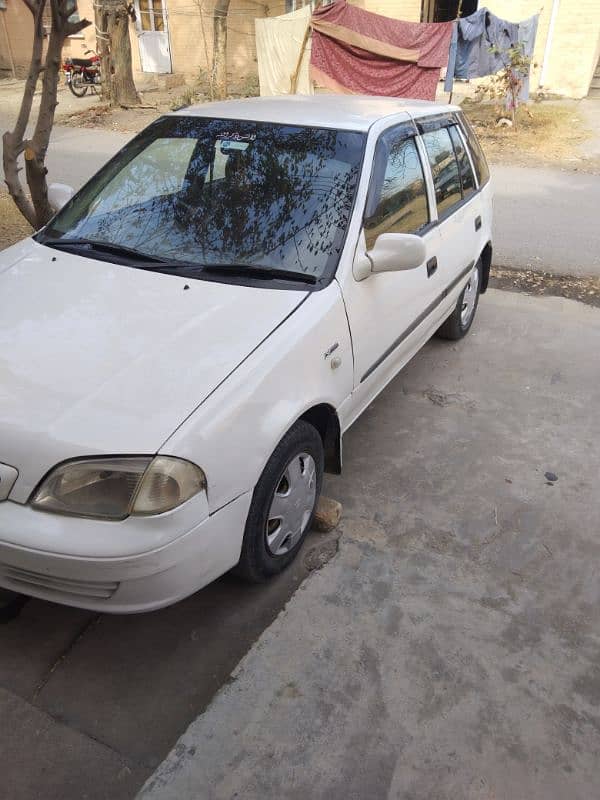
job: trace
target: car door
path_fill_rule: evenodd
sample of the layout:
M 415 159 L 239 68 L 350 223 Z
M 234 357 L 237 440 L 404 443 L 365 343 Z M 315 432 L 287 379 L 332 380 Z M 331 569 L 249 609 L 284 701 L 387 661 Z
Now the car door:
M 441 238 L 441 248 L 438 260 L 438 271 L 446 297 L 442 306 L 444 313 L 455 304 L 458 292 L 463 287 L 481 252 L 482 207 L 471 162 L 458 128 L 452 115 L 439 119 L 420 123 L 421 137 L 426 151 L 434 189 L 439 231 Z
M 436 260 L 439 255 L 440 235 L 431 212 L 432 192 L 427 183 L 423 162 L 425 152 L 417 140 L 415 124 L 411 122 L 389 128 L 382 133 L 377 142 L 365 209 L 364 226 L 356 249 L 355 265 L 366 258 L 382 233 L 392 244 L 396 242 L 400 252 L 407 233 L 421 237 L 425 246 L 426 257 L 418 267 L 399 271 L 358 273 L 356 269 L 345 277 L 342 289 L 352 335 L 354 360 L 354 390 L 348 424 L 360 413 L 366 402 L 381 389 L 430 335 L 431 305 L 440 288 Z

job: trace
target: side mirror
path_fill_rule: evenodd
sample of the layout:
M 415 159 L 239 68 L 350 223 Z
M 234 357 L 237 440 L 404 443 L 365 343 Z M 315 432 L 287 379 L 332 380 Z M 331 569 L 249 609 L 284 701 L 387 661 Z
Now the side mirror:
M 419 267 L 426 260 L 426 249 L 424 241 L 418 236 L 411 234 L 403 234 L 385 233 L 378 236 L 371 250 L 361 255 L 356 255 L 354 273 L 357 280 L 362 280 L 372 273 L 411 270 Z
M 58 212 L 74 195 L 74 189 L 66 184 L 52 183 L 48 188 L 48 202 L 55 212 Z

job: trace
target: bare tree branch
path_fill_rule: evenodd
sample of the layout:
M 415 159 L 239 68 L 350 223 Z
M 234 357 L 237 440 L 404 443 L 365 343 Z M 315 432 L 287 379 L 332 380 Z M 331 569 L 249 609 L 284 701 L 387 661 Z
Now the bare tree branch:
M 43 14 L 48 0 L 21 0 L 34 15 L 34 34 L 30 67 L 26 81 L 21 105 L 13 131 L 6 131 L 3 136 L 3 161 L 6 185 L 15 203 L 23 215 L 33 227 L 40 227 L 46 223 L 53 212 L 48 202 L 45 159 L 48 147 L 57 103 L 57 95 L 61 64 L 62 49 L 66 36 L 85 28 L 90 23 L 86 20 L 69 24 L 68 19 L 72 12 L 72 0 L 50 0 L 52 23 L 46 56 L 42 62 L 44 38 Z M 31 116 L 34 95 L 39 75 L 43 73 L 40 105 L 33 135 L 30 140 L 25 140 L 25 132 Z M 17 161 L 23 153 L 25 161 L 25 172 L 31 196 L 31 201 L 26 197 L 19 174 L 22 169 Z

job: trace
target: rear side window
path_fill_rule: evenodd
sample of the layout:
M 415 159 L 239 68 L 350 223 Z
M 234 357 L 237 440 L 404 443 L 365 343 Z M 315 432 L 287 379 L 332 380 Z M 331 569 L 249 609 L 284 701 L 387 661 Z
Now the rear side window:
M 459 166 L 463 198 L 467 197 L 475 191 L 475 179 L 469 158 L 460 135 L 456 126 L 452 126 L 448 129 L 452 141 Z
M 461 182 L 458 164 L 449 132 L 447 128 L 441 128 L 421 134 L 426 148 L 432 172 L 438 213 L 440 218 L 446 215 L 452 207 L 462 200 Z
M 460 113 L 458 117 L 462 130 L 465 135 L 474 165 L 479 185 L 482 186 L 488 181 L 490 176 L 489 169 L 485 156 L 474 131 L 464 114 Z
M 368 250 L 372 247 L 377 237 L 383 233 L 416 233 L 430 221 L 425 180 L 420 157 L 413 137 L 407 138 L 405 132 L 396 132 L 392 129 L 384 134 L 378 142 L 365 217 L 365 233 Z

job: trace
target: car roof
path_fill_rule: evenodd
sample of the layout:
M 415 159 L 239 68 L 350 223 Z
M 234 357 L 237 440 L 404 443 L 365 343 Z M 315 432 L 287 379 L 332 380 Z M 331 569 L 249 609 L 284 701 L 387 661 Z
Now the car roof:
M 273 97 L 260 97 L 212 102 L 184 108 L 172 113 L 181 116 L 192 116 L 247 120 L 361 131 L 367 131 L 374 122 L 388 117 L 402 115 L 407 119 L 460 110 L 457 106 L 419 100 L 362 95 L 318 94 L 313 96 L 303 95 L 288 95 Z

